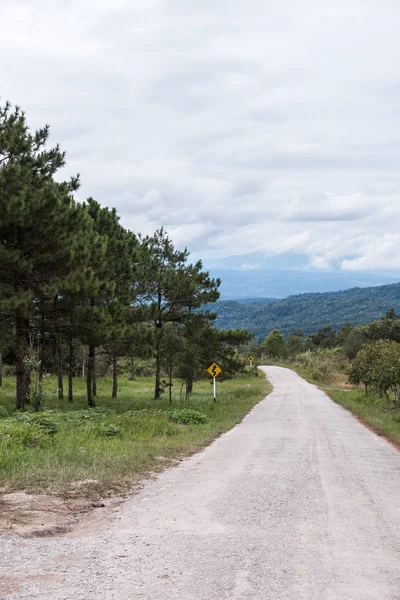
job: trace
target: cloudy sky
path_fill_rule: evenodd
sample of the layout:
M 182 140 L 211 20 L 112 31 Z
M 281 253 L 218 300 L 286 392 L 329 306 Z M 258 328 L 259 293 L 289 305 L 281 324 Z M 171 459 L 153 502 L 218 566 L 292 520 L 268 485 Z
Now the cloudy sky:
M 65 174 L 81 172 L 81 199 L 91 195 L 104 204 L 117 207 L 125 227 L 148 234 L 164 224 L 177 246 L 187 245 L 192 254 L 211 262 L 233 255 L 243 255 L 243 268 L 255 268 L 269 257 L 291 266 L 295 256 L 309 269 L 400 270 L 400 2 L 394 0 L 110 0 L 16 0 L 1 3 L 0 96 L 24 107 L 32 128 L 49 122 L 53 137 L 67 152 L 68 167 Z

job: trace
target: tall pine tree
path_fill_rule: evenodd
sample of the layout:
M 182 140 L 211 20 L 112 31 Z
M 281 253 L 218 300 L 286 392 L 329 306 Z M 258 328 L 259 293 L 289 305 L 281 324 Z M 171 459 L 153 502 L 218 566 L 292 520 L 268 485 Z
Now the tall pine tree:
M 11 316 L 15 326 L 17 391 L 16 404 L 18 409 L 24 408 L 29 392 L 29 373 L 25 366 L 25 360 L 29 351 L 30 329 L 37 299 L 56 297 L 62 284 L 66 285 L 77 269 L 83 270 L 83 265 L 76 262 L 82 242 L 78 239 L 85 229 L 85 223 L 89 227 L 86 208 L 74 202 L 73 193 L 78 189 L 78 176 L 66 182 L 55 181 L 55 176 L 65 163 L 65 155 L 58 146 L 48 149 L 49 127 L 44 127 L 35 132 L 29 130 L 24 113 L 17 107 L 13 109 L 8 103 L 0 108 L 0 316 Z
M 208 273 L 202 271 L 202 265 L 200 261 L 194 265 L 187 264 L 189 254 L 186 248 L 182 251 L 176 250 L 162 227 L 151 237 L 145 238 L 145 243 L 150 253 L 150 264 L 146 266 L 146 272 L 141 279 L 146 282 L 146 291 L 144 295 L 148 308 L 148 320 L 154 328 L 155 338 L 155 344 L 154 349 L 156 365 L 154 399 L 160 398 L 161 392 L 162 350 L 166 324 L 171 323 L 183 324 L 190 313 L 206 302 L 214 302 L 219 298 L 218 288 L 221 281 L 211 279 Z

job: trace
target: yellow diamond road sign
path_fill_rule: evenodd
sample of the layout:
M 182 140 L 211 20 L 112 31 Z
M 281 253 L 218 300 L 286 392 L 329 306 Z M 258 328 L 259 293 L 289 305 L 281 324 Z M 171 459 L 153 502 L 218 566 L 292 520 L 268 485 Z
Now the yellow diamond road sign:
M 222 371 L 222 369 L 215 363 L 213 363 L 207 370 L 211 377 L 216 378 Z
M 253 362 L 253 360 L 254 360 L 252 356 L 251 356 L 247 359 L 251 362 Z

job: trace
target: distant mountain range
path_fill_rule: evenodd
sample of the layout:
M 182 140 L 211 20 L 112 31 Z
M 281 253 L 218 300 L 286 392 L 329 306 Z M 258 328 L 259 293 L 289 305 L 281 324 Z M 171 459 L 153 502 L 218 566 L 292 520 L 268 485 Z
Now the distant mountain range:
M 250 269 L 241 269 L 235 270 L 231 269 L 209 268 L 211 276 L 220 278 L 222 282 L 220 290 L 222 299 L 237 299 L 266 297 L 267 298 L 284 298 L 290 295 L 314 292 L 326 292 L 343 290 L 355 287 L 368 287 L 389 284 L 400 280 L 400 275 L 342 271 L 338 272 L 321 272 L 298 270 Z
M 216 327 L 225 329 L 244 328 L 255 334 L 258 341 L 262 340 L 271 330 L 278 328 L 286 335 L 296 329 L 302 328 L 307 335 L 316 331 L 321 327 L 328 326 L 338 329 L 348 322 L 354 325 L 363 324 L 380 318 L 392 307 L 400 314 L 400 283 L 374 287 L 354 288 L 343 291 L 320 293 L 309 293 L 297 295 L 293 295 L 281 300 L 274 300 L 270 298 L 254 298 L 237 301 L 227 300 L 218 302 L 207 307 L 217 313 Z

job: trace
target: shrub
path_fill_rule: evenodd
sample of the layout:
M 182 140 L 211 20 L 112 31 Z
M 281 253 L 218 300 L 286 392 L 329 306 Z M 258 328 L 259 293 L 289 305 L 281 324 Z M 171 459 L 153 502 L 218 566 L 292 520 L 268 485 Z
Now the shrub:
M 102 423 L 98 423 L 94 424 L 90 424 L 88 427 L 88 432 L 92 432 L 96 437 L 115 437 L 121 435 L 121 430 L 118 426 L 114 424 Z
M 328 365 L 319 365 L 317 368 L 312 371 L 312 378 L 316 380 L 317 381 L 324 382 L 328 379 L 329 375 L 329 370 L 327 366 Z
M 40 413 L 23 413 L 17 414 L 13 417 L 13 421 L 25 424 L 39 429 L 44 434 L 53 435 L 57 432 L 59 428 L 57 422 L 53 420 L 57 416 L 51 411 Z
M 360 383 L 365 384 L 366 392 L 371 391 L 376 392 L 380 397 L 384 396 L 388 401 L 392 394 L 395 405 L 400 405 L 400 344 L 394 341 L 384 340 L 380 340 L 374 343 L 366 345 L 357 355 L 353 363 L 349 376 L 349 382 L 356 386 Z
M 116 425 L 112 424 L 103 424 L 100 429 L 100 435 L 104 437 L 114 437 L 120 435 L 121 431 Z
M 54 435 L 58 430 L 58 426 L 55 422 L 45 418 L 40 418 L 32 421 L 37 424 L 40 429 L 40 430 L 49 435 Z
M 47 445 L 50 436 L 43 431 L 37 424 L 14 420 L 8 420 L 0 431 L 0 442 L 7 445 L 12 444 L 21 445 L 25 447 L 37 447 Z
M 208 422 L 208 418 L 205 414 L 195 410 L 191 409 L 176 409 L 170 413 L 169 418 L 173 422 L 187 425 L 188 424 L 203 424 Z
M 3 367 L 3 376 L 4 378 L 9 377 L 15 377 L 16 371 L 15 366 L 13 365 L 4 364 Z

